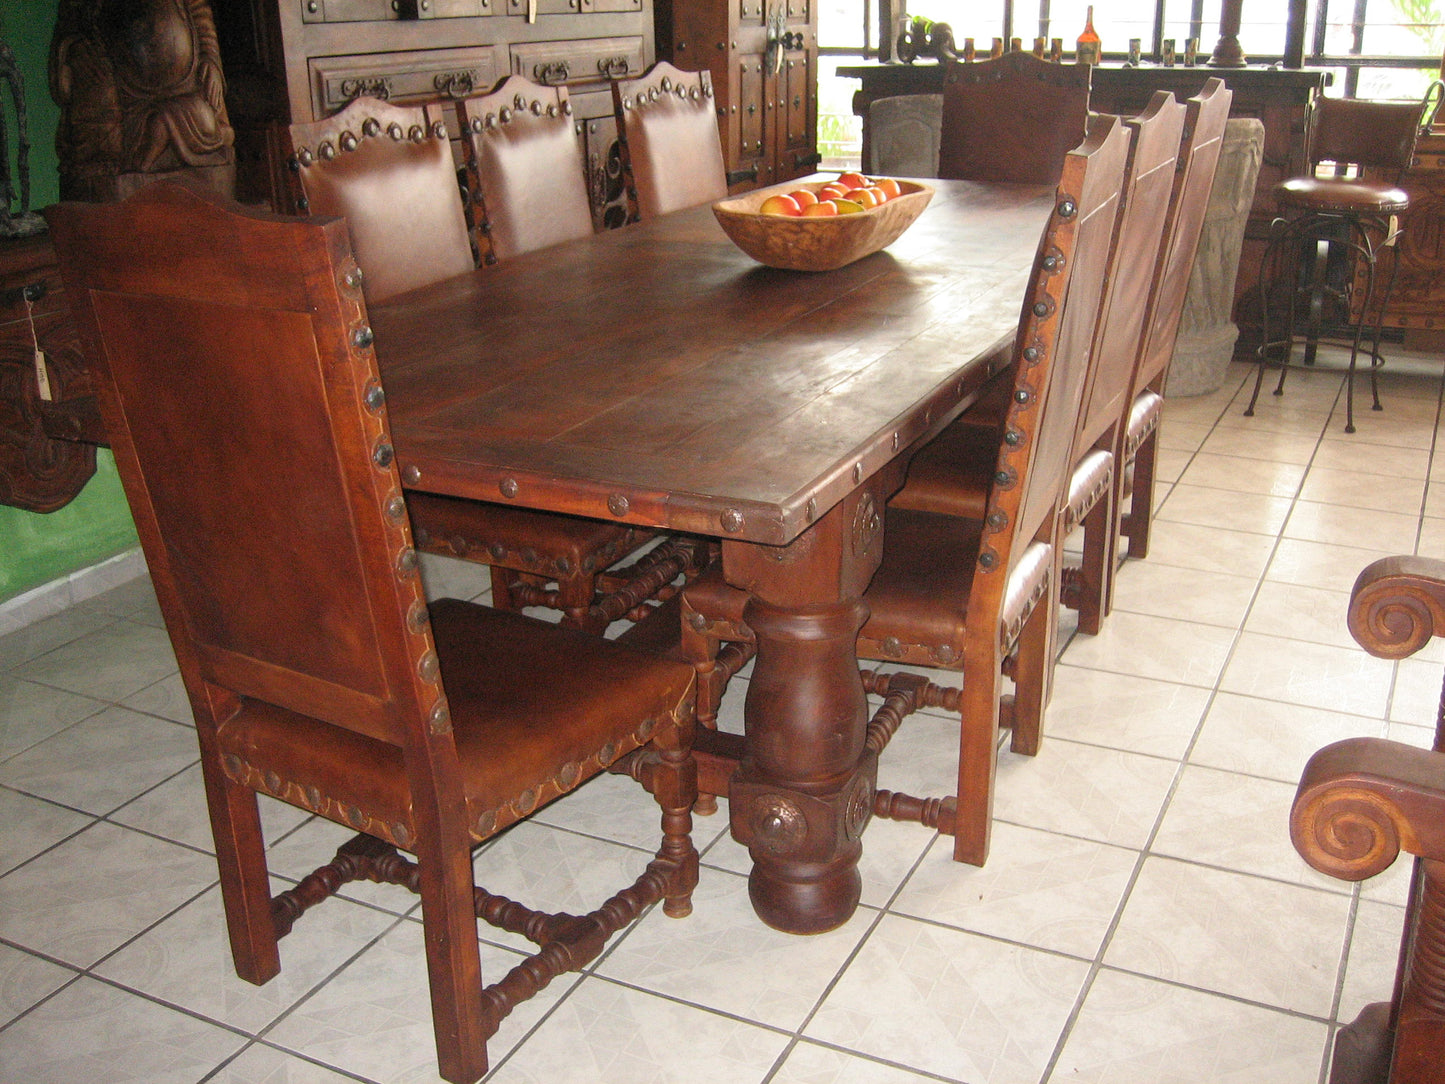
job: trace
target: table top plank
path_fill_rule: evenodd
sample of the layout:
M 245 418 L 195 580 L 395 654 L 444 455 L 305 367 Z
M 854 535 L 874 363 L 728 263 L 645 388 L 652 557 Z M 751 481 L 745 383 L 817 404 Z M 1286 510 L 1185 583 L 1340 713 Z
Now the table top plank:
M 706 206 L 548 249 L 373 306 L 372 319 L 400 464 L 412 487 L 462 496 L 782 544 L 909 444 L 941 426 L 1003 360 L 1053 190 L 935 181 L 939 192 L 917 223 L 889 249 L 834 272 L 807 274 L 760 267 L 729 243 Z

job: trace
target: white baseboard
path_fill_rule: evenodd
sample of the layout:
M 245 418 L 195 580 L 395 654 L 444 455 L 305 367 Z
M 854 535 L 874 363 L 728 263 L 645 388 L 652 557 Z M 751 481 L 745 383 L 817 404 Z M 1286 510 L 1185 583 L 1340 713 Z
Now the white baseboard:
M 0 604 L 0 636 L 61 612 L 73 605 L 102 593 L 145 574 L 147 570 L 141 547 L 136 546 L 99 563 L 76 571 L 26 592 Z

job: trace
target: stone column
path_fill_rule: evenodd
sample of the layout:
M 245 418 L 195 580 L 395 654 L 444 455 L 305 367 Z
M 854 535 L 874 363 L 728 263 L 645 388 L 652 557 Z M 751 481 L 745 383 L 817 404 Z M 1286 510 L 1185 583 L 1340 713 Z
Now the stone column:
M 1263 153 L 1264 123 L 1254 118 L 1234 118 L 1227 122 L 1221 152 L 1183 307 L 1179 332 L 1166 384 L 1167 397 L 1206 394 L 1222 385 L 1239 331 L 1232 320 L 1235 286 L 1243 241 Z

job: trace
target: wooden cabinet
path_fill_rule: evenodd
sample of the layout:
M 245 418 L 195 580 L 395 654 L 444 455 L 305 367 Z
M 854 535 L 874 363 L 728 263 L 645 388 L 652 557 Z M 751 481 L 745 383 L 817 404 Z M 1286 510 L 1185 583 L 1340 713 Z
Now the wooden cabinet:
M 484 93 L 510 73 L 542 84 L 567 86 L 585 151 L 595 223 L 600 226 L 621 224 L 626 214 L 609 80 L 642 73 L 655 59 L 652 0 L 217 0 L 214 6 L 227 85 L 227 105 L 236 134 L 238 197 L 284 205 L 284 164 L 274 139 L 274 125 L 315 120 L 339 110 L 354 98 L 367 93 L 399 104 Z
M 66 505 L 82 488 L 95 471 L 95 445 L 81 442 L 104 440 L 88 377 L 65 303 L 55 255 L 46 234 L 22 239 L 0 239 L 0 503 L 38 512 L 50 512 Z M 36 346 L 43 352 L 44 392 L 37 377 Z
M 685 70 L 709 69 L 716 94 L 724 153 L 730 184 L 736 190 L 780 182 L 812 173 L 817 167 L 817 0 L 657 0 L 657 48 L 660 57 Z
M 1400 182 L 1410 196 L 1410 209 L 1401 217 L 1400 264 L 1385 322 L 1386 326 L 1406 329 L 1407 340 L 1418 337 L 1421 342 L 1439 342 L 1445 335 L 1445 129 L 1437 128 L 1419 139 L 1415 162 Z

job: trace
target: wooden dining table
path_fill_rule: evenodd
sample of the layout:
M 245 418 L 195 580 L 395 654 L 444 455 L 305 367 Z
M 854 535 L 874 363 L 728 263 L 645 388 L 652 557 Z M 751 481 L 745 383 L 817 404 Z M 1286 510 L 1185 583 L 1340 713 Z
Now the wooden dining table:
M 750 596 L 745 615 L 758 649 L 745 700 L 745 735 L 725 783 L 732 833 L 751 851 L 750 897 L 761 919 L 784 932 L 816 933 L 845 923 L 859 903 L 862 835 L 872 811 L 877 764 L 863 746 L 868 710 L 853 647 L 867 611 L 860 599 L 881 558 L 887 497 L 902 483 L 909 453 L 957 416 L 1006 363 L 1029 270 L 1055 194 L 1051 188 L 934 181 L 935 195 L 921 217 L 890 247 L 833 272 L 811 273 L 764 268 L 731 244 L 706 205 L 529 254 L 371 306 L 370 315 L 403 485 L 412 490 L 702 535 L 721 540 L 723 576 Z

